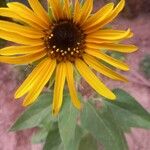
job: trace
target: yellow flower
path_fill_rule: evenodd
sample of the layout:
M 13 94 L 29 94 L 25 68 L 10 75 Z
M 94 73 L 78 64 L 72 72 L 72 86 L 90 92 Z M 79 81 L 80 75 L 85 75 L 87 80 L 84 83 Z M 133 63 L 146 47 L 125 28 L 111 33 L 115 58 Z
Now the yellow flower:
M 63 90 L 66 79 L 67 82 L 72 102 L 76 108 L 81 109 L 81 104 L 78 98 L 74 83 L 74 69 L 76 69 L 80 74 L 89 84 L 96 91 L 101 95 L 109 99 L 114 100 L 116 97 L 96 76 L 91 70 L 90 67 L 113 80 L 127 81 L 126 78 L 118 74 L 100 62 L 99 60 L 103 60 L 113 66 L 122 70 L 129 70 L 128 65 L 121 61 L 111 57 L 104 53 L 104 49 L 126 53 L 137 51 L 137 46 L 131 45 L 117 44 L 121 41 L 132 37 L 133 33 L 128 29 L 128 31 L 108 29 L 103 27 L 110 22 L 118 15 L 125 5 L 125 0 L 121 0 L 117 6 L 112 3 L 105 5 L 102 9 L 91 15 L 93 7 L 93 0 L 86 0 L 82 6 L 78 0 L 72 6 L 69 0 L 50 0 L 48 1 L 52 14 L 49 18 L 48 14 L 41 5 L 38 0 L 28 0 L 31 7 L 31 9 L 20 3 L 16 2 L 11 2 L 7 4 L 8 8 L 0 8 L 0 16 L 10 17 L 14 20 L 13 22 L 0 20 L 0 38 L 17 43 L 18 45 L 7 47 L 0 50 L 0 62 L 15 64 L 28 64 L 36 61 L 40 62 L 38 64 L 15 93 L 15 98 L 19 98 L 26 94 L 27 94 L 22 105 L 26 106 L 34 102 L 37 98 L 46 84 L 54 72 L 55 78 L 53 101 L 53 113 L 56 114 L 60 111 L 63 99 Z

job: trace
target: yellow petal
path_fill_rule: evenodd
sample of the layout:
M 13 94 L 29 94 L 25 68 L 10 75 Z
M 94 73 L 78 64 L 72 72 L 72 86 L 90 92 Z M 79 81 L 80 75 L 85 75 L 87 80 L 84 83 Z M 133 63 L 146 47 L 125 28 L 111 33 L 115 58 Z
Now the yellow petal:
M 66 74 L 66 68 L 65 63 L 61 62 L 63 63 L 59 63 L 57 66 L 56 71 L 55 83 L 54 87 L 53 102 L 53 114 L 56 115 L 57 115 L 61 107 L 63 98 L 63 91 L 65 82 Z
M 87 33 L 90 31 L 88 29 L 97 24 L 101 23 L 101 21 L 102 21 L 109 15 L 112 10 L 114 6 L 114 4 L 112 3 L 110 3 L 106 5 L 101 9 L 90 17 L 89 17 L 83 26 L 83 29 L 86 30 L 86 34 Z
M 76 108 L 80 109 L 81 108 L 81 104 L 78 98 L 74 83 L 73 74 L 73 66 L 70 62 L 66 62 L 66 76 L 68 85 L 71 98 L 72 102 Z
M 44 22 L 37 16 L 36 15 L 36 14 L 27 7 L 24 5 L 20 3 L 16 2 L 9 2 L 11 3 L 7 3 L 7 5 L 9 8 L 9 9 L 23 18 L 24 18 L 31 21 L 39 26 L 44 29 L 48 29 L 48 26 L 44 23 L 46 22 Z
M 48 59 L 50 60 L 47 62 L 48 64 L 44 71 L 38 75 L 39 77 L 39 79 L 36 83 L 36 85 L 34 85 L 25 98 L 23 104 L 23 106 L 26 106 L 32 104 L 37 98 L 43 89 L 45 85 L 51 77 L 53 72 L 54 72 L 54 70 L 56 66 L 56 60 L 53 59 L 53 60 Z
M 79 13 L 81 10 L 79 0 L 75 0 L 75 4 L 73 16 L 73 20 L 75 23 L 78 17 L 79 17 Z
M 125 0 L 121 0 L 117 6 L 110 12 L 109 13 L 107 16 L 108 17 L 104 17 L 106 18 L 97 23 L 95 23 L 95 25 L 90 28 L 88 28 L 87 33 L 92 33 L 96 31 L 105 26 L 105 25 L 109 23 L 114 19 L 116 18 L 114 17 L 118 17 L 117 16 L 124 7 L 125 3 Z
M 0 30 L 0 38 L 10 41 L 20 44 L 27 45 L 41 45 L 45 42 L 41 39 L 33 39 L 26 37 L 20 35 L 12 32 L 8 32 L 6 31 Z
M 100 27 L 102 27 L 107 24 L 109 23 L 117 17 L 118 15 L 123 9 L 125 5 L 125 0 L 120 0 L 120 2 L 118 4 L 110 14 L 101 24 Z
M 88 45 L 92 45 L 92 48 L 95 44 L 95 47 L 98 47 L 97 45 L 105 43 L 119 43 L 119 41 L 118 40 L 114 41 L 110 40 L 104 40 L 95 38 L 91 38 L 87 36 L 85 40 L 85 41 L 87 44 Z M 98 49 L 99 49 L 100 48 L 98 48 Z
M 18 89 L 15 94 L 15 98 L 19 98 L 28 92 L 35 84 L 36 83 L 38 82 L 36 81 L 42 80 L 40 79 L 44 77 L 43 76 L 47 70 L 49 62 L 50 61 L 52 60 L 48 58 L 47 58 L 45 59 L 39 63 L 29 75 L 26 79 L 21 85 Z
M 101 30 L 97 32 L 99 33 L 96 32 L 95 34 L 91 34 L 87 36 L 87 39 L 93 39 L 108 40 L 113 40 L 113 41 L 125 39 L 128 37 L 132 36 L 131 35 L 130 29 L 128 29 L 128 30 L 121 33 L 118 32 L 114 33 L 116 32 L 112 32 L 107 29 L 105 30 Z
M 118 41 L 111 41 L 111 40 L 102 40 L 103 39 L 89 38 L 89 37 L 86 37 L 85 41 L 87 43 L 87 46 L 89 46 L 93 48 L 95 46 L 97 50 L 97 47 L 98 47 L 98 49 L 100 48 L 98 47 L 99 46 L 99 44 L 103 44 L 103 43 L 114 43 L 115 42 L 117 43 Z M 97 46 L 98 45 L 98 46 Z
M 87 46 L 87 48 L 92 49 L 102 49 L 107 50 L 116 51 L 124 53 L 131 53 L 137 50 L 138 48 L 134 45 L 128 45 L 122 44 L 108 43 L 97 43 L 97 45 L 94 41 L 93 43 L 88 43 Z M 90 42 L 90 40 L 88 41 Z
M 77 69 L 83 78 L 89 83 L 92 88 L 96 90 L 99 94 L 107 98 L 112 100 L 116 99 L 116 96 L 100 81 L 90 69 L 82 60 L 78 59 L 77 59 L 75 63 Z
M 31 21 L 27 19 L 23 18 L 11 10 L 12 9 L 6 8 L 0 8 L 0 16 L 8 17 L 13 19 L 17 20 L 17 21 L 22 23 L 23 22 L 26 24 L 31 25 L 29 26 L 36 28 L 34 29 L 41 30 L 42 29 L 39 25 L 34 23 Z
M 64 14 L 64 18 L 70 19 L 71 17 L 70 3 L 70 0 L 64 0 L 64 12 L 63 10 Z
M 90 49 L 86 49 L 85 51 L 86 53 L 102 60 L 113 66 L 125 71 L 129 70 L 129 69 L 128 65 L 123 62 L 112 57 L 107 55 L 108 54 L 105 54 L 99 50 L 94 49 L 96 50 Z
M 53 16 L 56 21 L 63 18 L 63 13 L 62 9 L 63 11 L 62 6 L 60 0 L 49 0 L 49 2 L 52 12 Z
M 93 8 L 93 0 L 86 0 L 80 11 L 79 13 L 78 11 L 78 16 L 75 21 L 75 22 L 80 24 L 80 25 L 84 24 L 84 23 L 90 15 Z
M 100 34 L 107 36 L 124 36 L 122 35 L 127 34 L 130 29 L 126 30 L 128 31 L 120 30 L 106 29 L 102 29 L 100 30 L 88 35 L 89 37 L 93 37 L 98 38 L 100 36 L 102 35 Z M 133 33 L 131 32 L 130 31 L 126 38 L 130 38 L 133 37 Z
M 30 5 L 33 10 L 41 20 L 47 24 L 48 27 L 50 25 L 50 21 L 48 15 L 48 14 L 44 9 L 42 5 L 40 4 L 39 0 L 33 0 L 35 1 L 31 0 L 28 0 L 28 1 Z
M 22 18 L 18 15 L 16 13 L 12 13 L 14 12 L 12 11 L 8 8 L 5 8 L 1 7 L 0 10 L 0 16 L 13 18 L 21 20 Z
M 15 33 L 19 34 L 23 36 L 25 36 L 31 38 L 38 39 L 43 37 L 44 35 L 44 34 L 41 30 L 41 32 L 38 30 L 36 30 L 33 28 L 21 25 L 7 21 L 0 21 L 0 30 L 2 30 Z
M 42 51 L 44 51 L 44 49 L 45 49 L 43 45 L 39 46 L 11 46 L 0 49 L 0 55 L 7 55 L 5 56 L 10 55 L 8 56 L 13 55 L 28 54 L 35 53 Z
M 93 57 L 87 54 L 83 54 L 85 55 L 83 57 L 85 62 L 94 69 L 104 75 L 110 78 L 115 80 L 119 80 L 122 81 L 127 82 L 127 79 L 124 77 L 120 75 L 114 71 L 110 69 L 110 68 L 106 66 L 101 63 L 99 62 L 101 61 L 99 61 Z
M 13 57 L 7 56 L 0 56 L 0 62 L 11 64 L 28 64 L 40 59 L 44 57 L 47 53 L 44 51 L 42 51 L 37 53 L 25 55 L 19 56 L 11 56 Z

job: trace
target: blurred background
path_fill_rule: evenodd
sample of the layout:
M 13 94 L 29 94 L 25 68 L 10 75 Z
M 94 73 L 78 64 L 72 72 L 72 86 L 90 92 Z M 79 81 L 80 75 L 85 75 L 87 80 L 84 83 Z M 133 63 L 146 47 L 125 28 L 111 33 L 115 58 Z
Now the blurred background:
M 131 28 L 134 33 L 134 37 L 126 42 L 134 44 L 139 47 L 139 51 L 132 54 L 124 55 L 117 53 L 110 53 L 112 56 L 125 61 L 130 65 L 130 71 L 125 73 L 121 72 L 129 79 L 130 83 L 123 83 L 111 81 L 104 77 L 102 77 L 104 82 L 112 89 L 118 87 L 123 89 L 130 93 L 134 97 L 148 110 L 150 110 L 150 0 L 126 0 L 126 7 L 118 18 L 111 24 L 114 29 L 124 29 Z M 23 80 L 30 70 L 30 66 L 22 67 L 18 69 L 14 66 L 0 63 L 0 150 L 41 150 L 42 146 L 38 144 L 34 145 L 30 143 L 30 135 L 36 130 L 28 130 L 21 132 L 16 133 L 12 133 L 8 132 L 8 129 L 12 123 L 17 117 L 24 109 L 21 105 L 21 101 L 14 101 L 13 96 L 15 91 L 20 84 Z M 142 129 L 133 129 L 131 134 L 126 135 L 129 145 L 129 150 L 150 150 L 150 141 L 149 143 L 150 135 L 150 131 Z M 98 10 L 101 7 L 105 4 L 109 2 L 114 2 L 116 3 L 120 0 L 94 0 L 94 11 Z M 86 86 L 86 84 L 83 80 L 81 83 L 80 91 L 87 97 L 92 95 L 93 93 L 89 86 Z M 10 44 L 3 40 L 0 40 L 0 48 L 1 48 Z M 0 0 L 1 7 L 5 7 L 5 1 L 15 1 L 13 0 Z M 19 0 L 17 1 L 22 2 L 28 5 L 27 0 Z M 44 0 L 41 0 L 42 4 L 45 4 Z M 7 19 L 1 17 L 0 19 Z

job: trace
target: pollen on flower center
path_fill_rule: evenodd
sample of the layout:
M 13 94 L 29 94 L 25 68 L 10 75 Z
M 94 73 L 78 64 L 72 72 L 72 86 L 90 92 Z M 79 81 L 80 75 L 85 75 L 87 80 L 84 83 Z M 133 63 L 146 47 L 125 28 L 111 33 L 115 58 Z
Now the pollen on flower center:
M 62 20 L 64 21 L 59 21 L 53 24 L 53 25 L 51 28 L 50 33 L 47 34 L 45 38 L 45 42 L 47 49 L 48 54 L 51 58 L 55 58 L 59 61 L 64 61 L 68 60 L 72 62 L 74 62 L 76 58 L 82 57 L 83 51 L 84 53 L 85 39 L 85 35 L 84 33 L 79 26 L 72 22 L 74 21 L 70 20 Z

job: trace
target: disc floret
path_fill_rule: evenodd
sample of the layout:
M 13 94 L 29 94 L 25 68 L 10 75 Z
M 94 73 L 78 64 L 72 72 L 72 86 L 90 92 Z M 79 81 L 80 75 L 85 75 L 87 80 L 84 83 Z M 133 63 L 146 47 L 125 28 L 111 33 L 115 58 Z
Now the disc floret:
M 80 27 L 80 26 L 76 24 L 71 20 L 60 20 L 60 21 L 53 23 L 53 24 L 51 28 L 50 33 L 48 31 L 45 37 L 45 41 L 46 47 L 48 54 L 51 58 L 56 58 L 58 62 L 59 61 L 64 61 L 68 60 L 72 62 L 74 62 L 76 58 L 81 58 L 84 52 L 85 46 L 85 35 L 83 31 Z

